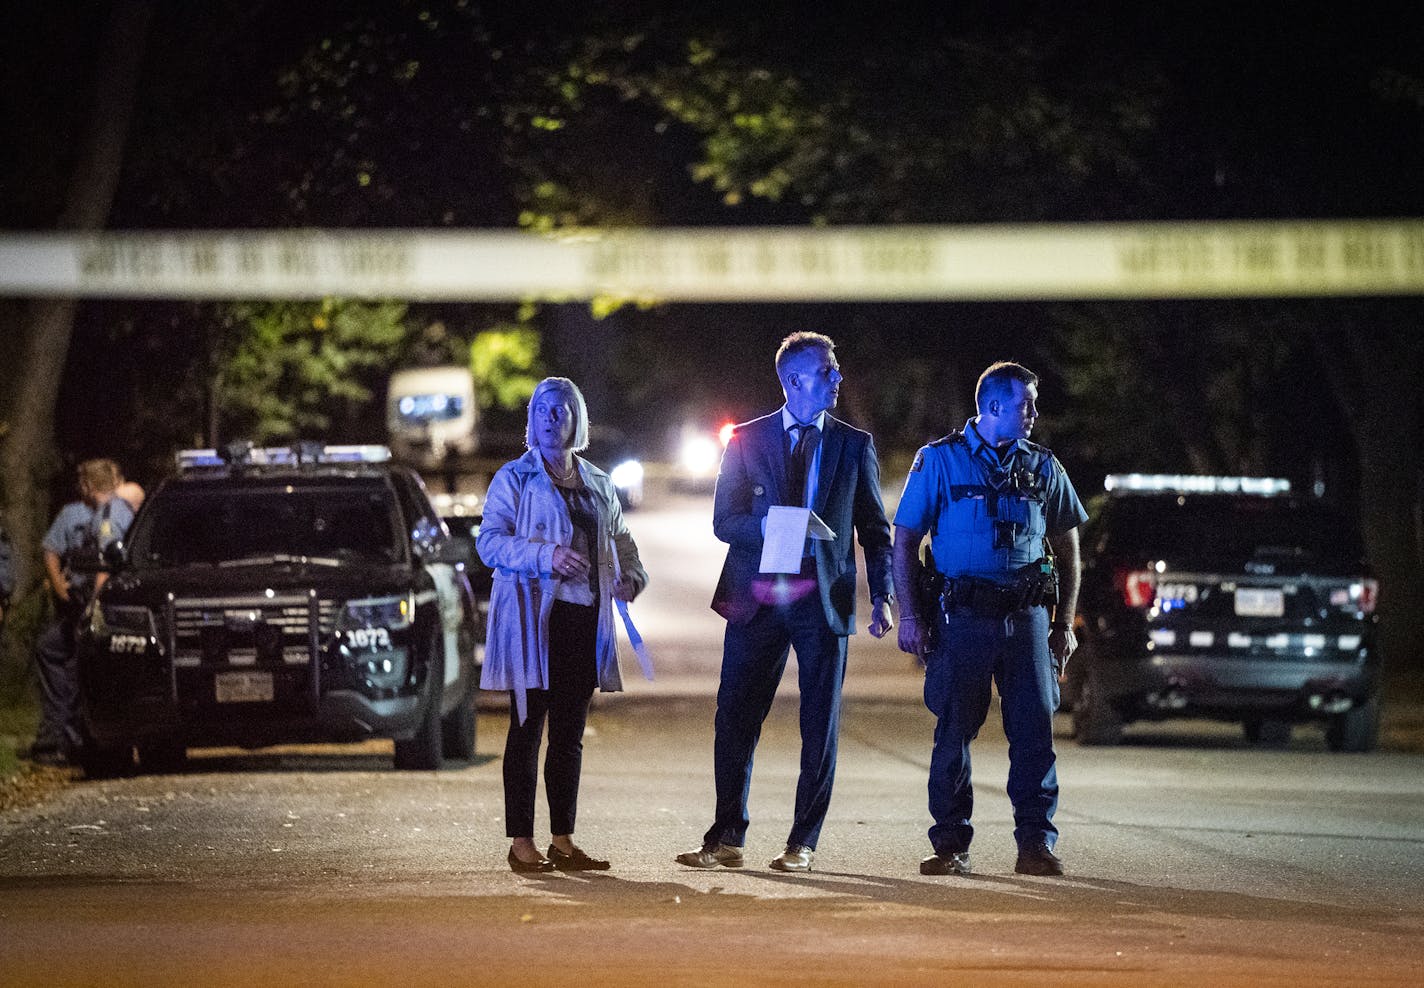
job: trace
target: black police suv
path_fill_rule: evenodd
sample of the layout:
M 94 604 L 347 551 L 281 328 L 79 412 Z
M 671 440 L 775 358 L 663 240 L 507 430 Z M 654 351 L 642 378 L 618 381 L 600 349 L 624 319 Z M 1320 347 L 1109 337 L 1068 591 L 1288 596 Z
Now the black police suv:
M 164 771 L 180 765 L 189 746 L 241 745 L 393 738 L 398 769 L 437 769 L 445 757 L 470 759 L 475 751 L 477 692 L 484 628 L 462 559 L 416 473 L 391 465 L 385 447 L 304 444 L 288 449 L 236 445 L 224 451 L 201 450 L 179 453 L 179 471 L 146 500 L 123 545 L 104 557 L 110 575 L 88 610 L 77 637 L 82 705 L 89 742 L 83 758 L 92 775 L 128 771 L 136 749 L 141 768 Z
M 1084 534 L 1085 560 L 1079 611 L 1083 621 L 1080 649 L 1070 662 L 1063 694 L 1078 742 L 1090 745 L 1115 744 L 1130 721 L 1199 716 L 1240 722 L 1251 742 L 1284 743 L 1294 723 L 1323 722 L 1329 747 L 1338 751 L 1368 751 L 1376 745 L 1380 716 L 1375 606 L 1378 585 L 1367 569 L 1357 527 L 1322 500 L 1291 495 L 1288 481 L 1271 478 L 1126 475 L 1107 477 L 1107 497 Z

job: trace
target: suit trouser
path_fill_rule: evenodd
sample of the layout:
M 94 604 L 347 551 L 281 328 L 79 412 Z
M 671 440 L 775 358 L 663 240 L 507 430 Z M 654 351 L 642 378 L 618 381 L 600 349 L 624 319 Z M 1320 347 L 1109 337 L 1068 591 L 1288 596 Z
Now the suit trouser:
M 36 664 L 41 687 L 41 717 L 33 747 L 37 751 L 54 751 L 70 755 L 77 753 L 82 745 L 79 704 L 80 700 L 77 658 L 75 647 L 75 620 L 61 617 L 49 624 L 37 639 L 35 648 Z
M 762 606 L 747 624 L 727 624 L 715 723 L 714 763 L 716 796 L 715 819 L 703 842 L 744 846 L 749 823 L 748 804 L 754 755 L 763 723 L 770 709 L 791 648 L 796 647 L 800 696 L 801 757 L 794 820 L 786 843 L 815 848 L 830 803 L 836 763 L 841 699 L 848 640 L 828 627 L 820 597 L 813 584 L 810 591 L 791 603 Z
M 1052 822 L 1059 796 L 1051 721 L 1060 699 L 1056 671 L 1047 643 L 1049 628 L 1046 608 L 1038 607 L 1001 617 L 983 617 L 955 610 L 939 628 L 936 646 L 927 657 L 924 697 L 927 708 L 937 717 L 929 779 L 929 810 L 935 822 L 928 832 L 931 845 L 941 855 L 968 850 L 973 835 L 970 745 L 986 719 L 991 697 L 991 682 L 997 683 L 1010 763 L 1007 791 L 1014 809 L 1015 839 L 1021 848 L 1042 841 L 1052 848 L 1059 833 Z
M 549 624 L 549 689 L 528 691 L 526 719 L 521 725 L 513 698 L 503 766 L 507 837 L 533 837 L 541 738 L 547 719 L 549 736 L 544 771 L 551 835 L 574 834 L 584 735 L 590 701 L 597 683 L 596 655 L 598 607 L 576 605 L 555 601 Z

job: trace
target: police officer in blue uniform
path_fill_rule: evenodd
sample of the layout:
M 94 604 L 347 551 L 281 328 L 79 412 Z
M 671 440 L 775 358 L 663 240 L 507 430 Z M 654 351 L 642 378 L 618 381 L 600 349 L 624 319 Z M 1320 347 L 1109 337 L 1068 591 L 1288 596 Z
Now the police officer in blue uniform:
M 1088 518 L 1063 467 L 1049 450 L 1027 440 L 1037 417 L 1037 376 L 1019 364 L 999 361 L 982 373 L 976 388 L 977 414 L 963 429 L 918 450 L 894 519 L 893 575 L 900 612 L 899 647 L 925 661 L 924 702 L 937 718 L 929 780 L 930 840 L 934 853 L 921 862 L 921 874 L 970 874 L 969 848 L 973 835 L 970 745 L 988 714 L 992 684 L 997 684 L 1010 757 L 1008 792 L 1014 811 L 1018 874 L 1062 875 L 1063 863 L 1053 852 L 1058 833 L 1052 821 L 1059 796 L 1051 724 L 1059 698 L 1058 679 L 1076 644 L 1072 624 L 1079 584 L 1079 525 Z M 932 542 L 922 570 L 919 547 L 927 534 Z
M 45 571 L 56 602 L 56 619 L 41 633 L 34 651 L 42 690 L 41 720 L 28 757 L 41 764 L 64 765 L 77 759 L 82 741 L 79 710 L 79 685 L 75 651 L 75 631 L 82 611 L 99 584 L 93 575 L 71 572 L 68 563 L 77 550 L 100 550 L 124 536 L 134 515 L 131 505 L 115 493 L 122 479 L 116 464 L 109 459 L 93 459 L 78 464 L 78 477 L 81 499 L 63 506 L 42 540 Z

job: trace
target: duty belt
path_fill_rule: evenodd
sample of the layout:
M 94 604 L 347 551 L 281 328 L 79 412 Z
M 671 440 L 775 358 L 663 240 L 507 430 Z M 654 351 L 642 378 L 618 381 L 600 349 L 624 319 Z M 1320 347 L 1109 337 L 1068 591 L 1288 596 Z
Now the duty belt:
M 981 617 L 1002 618 L 1016 612 L 1052 603 L 1057 597 L 1056 572 L 1051 560 L 1044 559 L 1026 566 L 1017 571 L 1012 582 L 1003 583 L 989 579 L 969 576 L 945 577 L 938 596 L 938 605 L 946 620 L 953 610 L 964 610 Z

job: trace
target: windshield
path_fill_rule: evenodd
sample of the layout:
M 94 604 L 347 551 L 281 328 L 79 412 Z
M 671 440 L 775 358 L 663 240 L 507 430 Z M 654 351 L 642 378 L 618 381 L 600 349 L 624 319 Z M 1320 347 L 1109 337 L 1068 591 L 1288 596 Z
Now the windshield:
M 1339 512 L 1323 502 L 1281 498 L 1185 495 L 1177 496 L 1127 496 L 1117 499 L 1104 521 L 1108 552 L 1171 560 L 1180 565 L 1210 564 L 1227 560 L 1269 560 L 1351 564 L 1363 559 L 1363 549 L 1354 529 Z
M 358 485 L 283 485 L 181 488 L 160 491 L 136 526 L 129 544 L 130 559 L 137 566 L 178 566 L 199 563 L 217 564 L 248 560 L 256 562 L 301 562 L 329 565 L 332 560 L 362 560 L 385 563 L 403 561 L 403 550 L 392 521 L 396 509 L 386 485 L 362 484 Z

